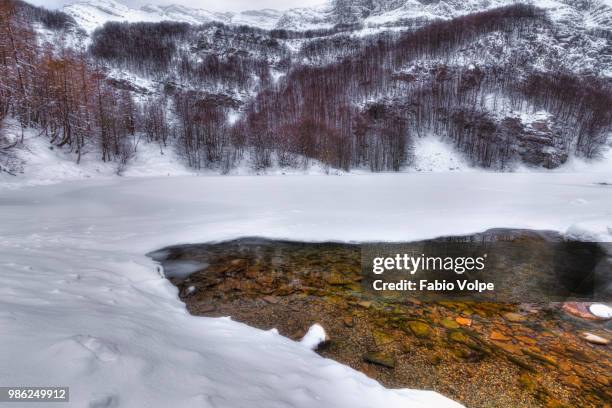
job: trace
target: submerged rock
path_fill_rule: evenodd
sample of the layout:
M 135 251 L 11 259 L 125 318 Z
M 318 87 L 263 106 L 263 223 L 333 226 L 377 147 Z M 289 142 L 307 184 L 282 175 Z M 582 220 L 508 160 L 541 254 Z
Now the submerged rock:
M 494 330 L 493 330 L 490 335 L 490 339 L 492 340 L 499 341 L 509 341 L 512 339 L 511 338 L 498 331 Z
M 370 308 L 372 306 L 373 302 L 371 301 L 362 301 L 358 302 L 358 305 L 365 308 Z
M 368 363 L 377 365 L 392 369 L 395 368 L 395 359 L 390 355 L 380 352 L 368 352 L 363 356 L 363 360 Z
M 587 303 L 579 302 L 567 302 L 563 304 L 562 309 L 565 313 L 572 315 L 572 316 L 588 320 L 599 320 L 600 318 L 592 313 L 589 308 Z
M 470 340 L 468 336 L 461 331 L 459 330 L 453 330 L 448 333 L 448 337 L 451 341 L 464 344 L 469 344 Z
M 454 320 L 450 319 L 444 319 L 440 321 L 440 324 L 444 327 L 448 329 L 456 329 L 460 327 L 459 323 Z
M 343 319 L 343 321 L 344 325 L 349 328 L 355 327 L 354 326 L 355 324 L 354 319 L 352 316 L 348 316 Z
M 276 304 L 278 303 L 280 299 L 278 297 L 269 295 L 271 296 L 266 296 L 262 297 L 263 300 L 268 303 L 272 304 Z
M 385 332 L 378 330 L 373 330 L 372 335 L 377 346 L 380 347 L 394 342 L 395 340 L 392 336 Z
M 509 321 L 514 323 L 518 323 L 523 322 L 526 320 L 526 317 L 518 313 L 510 312 L 505 314 L 504 313 L 504 318 Z
M 468 318 L 461 317 L 457 317 L 455 320 L 457 323 L 463 326 L 468 326 L 468 327 L 472 325 L 472 320 Z
M 583 332 L 581 335 L 582 338 L 588 342 L 593 344 L 602 345 L 608 345 L 611 341 L 607 339 L 597 335 L 587 332 Z
M 432 333 L 430 326 L 423 322 L 414 320 L 407 323 L 409 329 L 411 333 L 420 338 L 427 338 L 431 337 Z

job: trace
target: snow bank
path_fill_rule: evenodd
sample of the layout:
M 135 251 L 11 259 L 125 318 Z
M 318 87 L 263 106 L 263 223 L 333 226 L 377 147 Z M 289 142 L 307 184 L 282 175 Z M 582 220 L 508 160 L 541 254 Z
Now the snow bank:
M 179 157 L 172 145 L 161 148 L 157 143 L 149 143 L 143 140 L 135 142 L 135 150 L 124 166 L 115 161 L 105 163 L 99 160 L 100 152 L 85 151 L 80 163 L 76 164 L 76 155 L 65 149 L 55 147 L 35 129 L 24 129 L 23 143 L 19 143 L 15 151 L 17 160 L 21 163 L 14 176 L 0 171 L 0 188 L 18 188 L 26 186 L 47 185 L 76 180 L 91 179 L 113 178 L 118 175 L 132 177 L 178 176 L 191 175 L 218 175 L 222 172 L 218 169 L 205 169 L 198 171 L 186 166 L 185 160 Z M 293 166 L 281 166 L 277 156 L 272 154 L 272 165 L 268 168 L 256 171 L 251 154 L 247 151 L 241 161 L 229 173 L 233 175 L 338 175 L 347 173 L 341 170 L 331 168 L 319 161 L 295 155 Z M 9 119 L 0 125 L 9 141 L 21 140 L 21 128 L 16 121 Z
M 594 173 L 600 173 L 609 175 L 604 180 L 612 185 L 612 147 L 609 147 L 602 152 L 600 157 L 594 159 L 588 160 L 571 156 L 565 164 L 558 169 L 553 170 L 559 172 L 571 172 Z
M 22 164 L 16 172 L 16 176 L 11 176 L 5 173 L 0 173 L 0 189 L 4 187 L 16 188 L 24 186 L 45 185 L 68 181 L 91 178 L 100 178 L 113 176 L 116 172 L 117 165 L 113 163 L 104 163 L 92 154 L 84 154 L 80 164 L 76 164 L 76 155 L 71 154 L 64 150 L 52 146 L 45 137 L 38 135 L 39 131 L 32 129 L 23 129 L 23 143 L 19 144 L 15 152 L 17 158 Z M 12 141 L 21 140 L 22 129 L 16 121 L 9 119 L 0 124 L 7 138 Z
M 121 173 L 121 175 L 131 177 L 171 176 L 182 175 L 192 175 L 196 172 L 186 167 L 184 163 L 175 153 L 172 147 L 164 147 L 162 150 L 159 145 L 155 143 L 150 143 L 142 142 L 137 145 L 136 151 L 127 164 L 125 169 Z
M 139 177 L 189 175 L 196 174 L 193 170 L 187 168 L 184 163 L 175 153 L 172 147 L 165 147 L 162 152 L 158 144 L 141 141 L 137 145 L 135 151 L 123 169 L 117 162 L 103 162 L 99 159 L 100 154 L 96 152 L 85 151 L 80 163 L 76 164 L 76 154 L 64 149 L 55 147 L 35 129 L 23 129 L 23 143 L 19 143 L 15 151 L 16 158 L 21 164 L 13 176 L 6 173 L 0 173 L 0 188 L 19 188 L 25 186 L 47 185 L 76 180 L 89 179 L 113 178 L 119 173 L 124 176 Z M 10 119 L 1 124 L 2 130 L 10 141 L 21 140 L 21 128 L 16 121 Z

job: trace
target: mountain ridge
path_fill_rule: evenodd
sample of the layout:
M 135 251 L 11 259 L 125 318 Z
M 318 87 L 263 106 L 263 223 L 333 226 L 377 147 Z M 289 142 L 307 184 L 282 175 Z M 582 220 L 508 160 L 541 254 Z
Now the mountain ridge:
M 87 31 L 91 32 L 108 21 L 141 22 L 157 22 L 166 21 L 183 22 L 193 24 L 203 24 L 211 22 L 221 22 L 226 24 L 255 26 L 266 29 L 273 29 L 283 17 L 293 19 L 290 14 L 294 13 L 299 16 L 303 9 L 298 8 L 283 12 L 272 9 L 265 9 L 247 10 L 239 12 L 214 12 L 199 8 L 192 8 L 175 4 L 163 6 L 148 4 L 138 8 L 132 8 L 118 1 L 112 0 L 89 0 L 71 4 L 63 7 L 63 11 L 75 19 L 79 25 Z
M 558 0 L 436 0 L 432 1 L 416 0 L 334 0 L 315 6 L 289 9 L 284 11 L 272 9 L 255 9 L 236 12 L 216 12 L 174 4 L 162 6 L 149 4 L 138 8 L 132 8 L 116 0 L 87 0 L 64 6 L 63 11 L 74 18 L 81 27 L 90 33 L 108 21 L 147 22 L 173 21 L 194 24 L 201 24 L 216 22 L 233 25 L 245 25 L 265 29 L 283 29 L 292 30 L 325 29 L 341 24 L 362 24 L 369 27 L 385 26 L 407 20 L 429 20 L 454 18 L 463 15 L 518 3 L 530 4 L 546 10 L 551 19 L 573 25 L 577 28 L 610 30 L 612 26 L 612 9 L 610 0 L 590 0 L 580 1 Z

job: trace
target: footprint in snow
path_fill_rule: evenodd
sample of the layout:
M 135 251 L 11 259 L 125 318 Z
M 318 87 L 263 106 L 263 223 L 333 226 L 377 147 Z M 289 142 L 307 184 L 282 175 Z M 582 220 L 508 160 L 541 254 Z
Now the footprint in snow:
M 105 395 L 94 397 L 95 398 L 89 402 L 89 408 L 114 408 L 119 406 L 119 399 L 117 395 L 111 395 Z
M 87 335 L 77 335 L 73 337 L 75 341 L 89 351 L 99 360 L 105 362 L 111 362 L 116 360 L 119 355 L 119 349 L 111 342 Z

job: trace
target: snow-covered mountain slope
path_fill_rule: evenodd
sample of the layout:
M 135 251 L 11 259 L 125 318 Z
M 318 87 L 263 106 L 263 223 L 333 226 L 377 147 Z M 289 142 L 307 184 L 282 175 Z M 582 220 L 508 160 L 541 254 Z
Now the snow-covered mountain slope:
M 131 8 L 115 0 L 89 0 L 66 6 L 63 10 L 74 18 L 80 26 L 90 33 L 108 21 L 145 22 L 173 21 L 194 24 L 221 22 L 228 25 L 246 25 L 263 29 L 284 29 L 298 31 L 339 27 L 343 24 L 350 24 L 338 30 L 353 31 L 357 37 L 372 36 L 389 29 L 400 30 L 413 29 L 434 20 L 448 20 L 457 17 L 516 3 L 529 3 L 543 9 L 552 23 L 551 29 L 545 30 L 535 38 L 522 38 L 520 44 L 496 44 L 503 33 L 494 33 L 489 39 L 484 38 L 476 45 L 477 55 L 482 49 L 484 56 L 493 53 L 511 55 L 513 59 L 519 53 L 530 59 L 529 65 L 545 70 L 551 66 L 592 75 L 608 77 L 612 75 L 612 59 L 608 37 L 612 29 L 612 8 L 609 0 L 575 1 L 569 0 L 450 0 L 423 1 L 419 0 L 332 0 L 319 6 L 292 9 L 282 12 L 270 9 L 245 11 L 238 13 L 218 13 L 176 5 L 162 6 L 147 5 L 139 9 Z M 308 41 L 279 41 L 280 46 L 290 50 L 299 51 Z M 479 60 L 474 55 L 470 55 L 470 62 Z
M 546 10 L 551 19 L 559 23 L 567 25 L 575 29 L 583 29 L 590 30 L 594 29 L 607 30 L 612 30 L 612 6 L 608 0 L 579 1 L 567 0 L 534 0 L 534 4 Z
M 462 15 L 520 2 L 519 0 L 450 0 L 430 1 L 408 0 L 335 0 L 332 12 L 338 21 L 347 22 L 362 22 L 373 25 L 398 22 L 402 20 L 419 19 L 448 19 Z
M 248 10 L 237 13 L 226 13 L 228 23 L 238 25 L 245 25 L 252 26 L 264 29 L 272 29 L 276 27 L 278 21 L 281 17 L 282 13 L 276 10 L 270 9 L 263 9 L 259 10 Z
M 146 5 L 139 8 L 132 8 L 116 0 L 85 0 L 65 6 L 63 11 L 74 18 L 80 26 L 89 33 L 109 21 L 134 22 L 153 22 L 168 21 L 183 22 L 193 24 L 202 24 L 214 21 L 235 25 L 246 25 L 264 29 L 280 28 L 300 31 L 301 30 L 326 28 L 330 27 L 336 23 L 332 10 L 329 4 L 314 7 L 296 8 L 285 11 L 281 11 L 270 9 L 248 10 L 240 12 L 213 12 L 198 8 L 191 8 L 180 5 L 169 5 L 165 6 L 153 5 Z
M 161 6 L 157 5 L 146 5 L 140 8 L 131 8 L 120 2 L 113 0 L 89 0 L 68 5 L 64 7 L 63 11 L 74 18 L 80 26 L 89 32 L 109 21 L 132 22 L 153 22 L 168 21 L 183 22 L 193 24 L 202 24 L 214 21 L 238 25 L 248 25 L 266 29 L 271 29 L 275 27 L 277 22 L 282 16 L 281 12 L 269 9 L 257 10 L 249 10 L 237 13 L 217 13 L 198 8 L 191 8 L 180 5 Z
M 334 0 L 331 12 L 332 18 L 339 22 L 359 22 L 372 26 L 376 26 L 384 24 L 397 24 L 398 22 L 419 19 L 429 20 L 438 19 L 447 19 L 485 10 L 517 3 L 532 4 L 547 11 L 550 17 L 554 20 L 570 23 L 577 27 L 610 29 L 612 9 L 608 0 L 577 1 L 573 0 L 441 0 L 433 1 L 411 0 Z
M 516 3 L 528 3 L 547 10 L 551 19 L 580 28 L 592 29 L 596 28 L 609 30 L 612 26 L 612 9 L 609 0 L 575 1 L 571 0 L 437 0 L 433 1 L 411 0 L 330 0 L 318 6 L 291 9 L 284 11 L 268 9 L 221 13 L 177 5 L 160 6 L 156 5 L 147 5 L 140 8 L 131 8 L 117 0 L 88 0 L 65 6 L 64 11 L 75 19 L 79 25 L 89 32 L 109 21 L 146 22 L 172 21 L 199 24 L 215 21 L 237 25 L 246 25 L 266 29 L 287 29 L 297 31 L 328 28 L 340 24 L 351 24 L 358 23 L 370 27 L 408 24 L 415 21 L 446 19 Z
M 330 18 L 331 8 L 329 4 L 323 4 L 319 6 L 306 8 L 296 8 L 285 11 L 276 23 L 276 28 L 281 29 L 293 30 L 297 31 L 315 29 L 323 29 L 332 27 L 336 22 Z
M 64 7 L 63 11 L 75 19 L 78 25 L 88 32 L 92 31 L 109 21 L 142 22 L 158 22 L 164 20 L 161 15 L 150 11 L 133 9 L 125 5 L 113 0 L 95 0 L 87 2 L 80 2 L 68 5 Z

